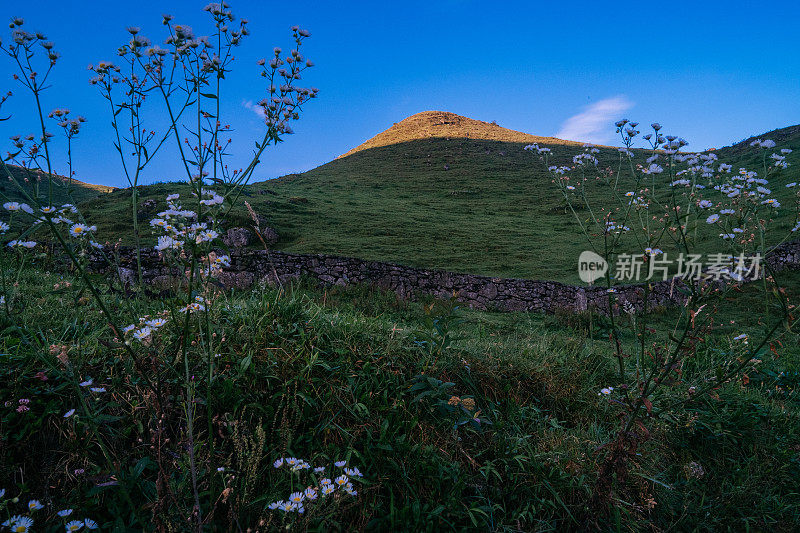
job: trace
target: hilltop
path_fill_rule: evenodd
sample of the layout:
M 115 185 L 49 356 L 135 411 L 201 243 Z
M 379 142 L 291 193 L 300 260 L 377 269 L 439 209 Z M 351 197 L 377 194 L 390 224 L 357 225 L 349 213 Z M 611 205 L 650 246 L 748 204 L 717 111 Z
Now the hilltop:
M 457 138 L 515 143 L 581 146 L 581 142 L 560 139 L 553 137 L 546 137 L 529 134 L 505 128 L 493 123 L 480 121 L 449 112 L 437 111 L 425 111 L 408 117 L 340 156 L 342 158 L 364 150 L 413 141 L 436 138 L 451 139 Z

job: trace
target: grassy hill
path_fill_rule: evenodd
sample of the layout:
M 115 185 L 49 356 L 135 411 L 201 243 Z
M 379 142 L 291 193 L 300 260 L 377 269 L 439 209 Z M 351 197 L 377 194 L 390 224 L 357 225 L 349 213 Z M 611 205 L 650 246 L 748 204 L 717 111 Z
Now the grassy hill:
M 27 201 L 24 195 L 19 189 L 21 185 L 31 196 L 35 195 L 34 184 L 38 178 L 40 185 L 38 196 L 45 204 L 48 195 L 47 174 L 39 171 L 31 171 L 15 165 L 8 165 L 11 176 L 1 164 L 0 167 L 0 198 L 4 201 Z M 111 192 L 116 188 L 101 185 L 91 184 L 59 175 L 54 175 L 53 200 L 54 204 L 73 203 L 80 203 Z
M 406 119 L 338 159 L 307 172 L 249 185 L 244 196 L 281 236 L 276 248 L 291 252 L 335 254 L 495 276 L 550 279 L 577 282 L 576 260 L 587 243 L 538 156 L 522 148 L 531 141 L 552 148 L 555 164 L 570 164 L 573 155 L 583 151 L 580 143 L 536 137 L 447 113 L 427 112 Z M 105 239 L 130 232 L 129 204 L 121 199 L 130 197 L 130 191 L 120 190 L 87 203 Z M 776 196 L 786 206 L 792 205 L 793 190 L 781 186 L 800 175 L 800 126 L 764 134 L 779 142 L 777 148 L 794 148 L 787 159 L 792 165 L 771 184 Z M 717 151 L 720 161 L 760 171 L 759 151 L 749 146 L 749 140 Z M 142 199 L 155 198 L 159 206 L 150 209 L 154 215 L 163 205 L 164 195 L 182 188 L 174 184 L 160 184 L 142 188 Z M 722 246 L 713 226 L 697 233 L 698 244 L 711 251 Z M 600 166 L 616 167 L 620 156 L 615 148 L 600 147 Z M 776 221 L 784 230 L 794 224 L 791 208 L 777 210 Z M 609 190 L 597 184 L 587 192 L 595 201 L 608 196 Z M 250 225 L 243 208 L 234 212 L 233 225 Z M 644 164 L 649 151 L 636 151 L 635 162 Z M 642 251 L 632 241 L 629 251 Z M 667 242 L 659 246 L 669 252 Z M 463 129 L 463 137 L 454 136 Z

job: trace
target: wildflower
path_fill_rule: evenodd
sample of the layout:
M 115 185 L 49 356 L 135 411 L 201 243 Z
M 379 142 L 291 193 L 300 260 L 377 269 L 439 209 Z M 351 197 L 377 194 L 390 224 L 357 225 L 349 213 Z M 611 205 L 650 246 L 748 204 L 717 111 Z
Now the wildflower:
M 73 237 L 79 237 L 83 235 L 87 232 L 96 231 L 96 226 L 89 226 L 80 223 L 76 223 L 71 226 L 70 231 L 70 235 Z
M 781 205 L 779 201 L 775 199 L 767 199 L 761 202 L 762 205 L 768 205 L 772 207 L 778 208 Z
M 55 212 L 56 212 L 56 208 L 52 206 L 47 206 L 49 207 L 42 207 L 41 210 L 44 214 L 51 214 Z
M 334 481 L 337 486 L 341 487 L 347 484 L 349 480 L 347 476 L 343 475 L 338 477 L 334 479 Z
M 5 489 L 0 489 L 0 498 L 2 498 L 5 494 Z
M 196 239 L 196 243 L 199 244 L 203 242 L 209 242 L 217 238 L 220 235 L 216 231 L 212 230 L 207 230 L 202 232 L 198 235 Z
M 735 235 L 732 233 L 728 233 L 726 234 L 722 234 L 718 235 L 724 240 L 733 239 L 735 238 Z
M 335 489 L 333 485 L 329 484 L 325 485 L 322 485 L 321 488 L 322 495 L 325 496 L 329 495 L 333 493 Z
M 225 471 L 225 468 L 223 467 L 219 467 L 218 466 L 217 471 L 221 473 Z
M 63 509 L 65 510 L 58 511 L 57 514 L 58 516 L 63 518 L 68 516 L 73 513 L 73 509 Z
M 788 188 L 792 188 L 796 186 L 797 184 L 797 182 L 789 182 L 791 183 L 787 183 L 786 186 Z M 0 222 L 0 230 L 2 229 L 2 225 Z
M 180 195 L 176 193 L 177 194 L 171 194 L 166 197 L 166 201 L 169 202 L 179 199 Z
M 344 490 L 351 496 L 356 496 L 357 492 L 353 487 L 352 483 L 348 483 L 344 486 Z
M 88 518 L 84 519 L 85 528 L 92 530 L 97 529 L 98 529 L 98 525 L 95 521 Z
M 652 174 L 658 174 L 662 173 L 664 169 L 660 166 L 654 163 L 648 167 L 648 168 L 645 172 L 645 173 Z
M 321 486 L 328 485 L 332 485 L 332 481 L 328 478 L 322 478 L 324 479 L 320 480 L 320 484 Z
M 295 492 L 290 495 L 289 500 L 294 503 L 296 504 L 300 504 L 305 498 L 305 494 L 302 492 Z
M 315 467 L 313 471 L 315 472 L 313 473 L 320 473 L 324 472 L 326 468 L 323 466 L 321 467 Z
M 734 337 L 733 341 L 740 341 L 747 340 L 748 336 L 746 333 L 744 333 Z
M 273 510 L 279 509 L 282 505 L 285 502 L 281 501 L 276 501 L 278 502 L 273 502 L 268 505 L 268 509 Z
M 107 392 L 105 391 L 107 390 L 103 387 L 94 387 L 90 388 L 90 391 L 97 393 Z
M 599 395 L 603 395 L 607 396 L 611 394 L 613 392 L 614 388 L 612 387 L 607 387 L 602 389 L 601 389 L 600 393 L 597 394 Z
M 292 502 L 288 501 L 284 502 L 282 501 L 279 506 L 278 508 L 283 511 L 286 512 L 291 512 L 295 510 L 297 505 Z
M 68 418 L 74 415 L 76 410 L 73 408 L 66 412 L 63 416 L 63 418 Z
M 84 525 L 83 521 L 74 520 L 69 522 L 65 525 L 65 531 L 70 532 L 72 532 L 80 530 Z
M 176 240 L 171 237 L 167 236 L 160 236 L 158 239 L 157 245 L 153 248 L 158 251 L 162 251 L 169 248 L 172 249 L 177 249 L 183 247 L 183 242 Z
M 0 233 L 3 233 L 7 232 L 10 228 L 10 227 L 7 223 L 0 221 Z
M 355 477 L 362 477 L 362 475 L 358 468 L 345 468 L 345 472 L 348 476 Z
M 34 248 L 37 244 L 36 242 L 32 241 L 11 240 L 8 244 L 9 247 L 22 247 L 30 249 Z
M 293 467 L 299 463 L 299 460 L 293 457 L 291 457 L 285 459 L 287 466 Z
M 707 217 L 706 221 L 708 224 L 712 224 L 717 222 L 719 219 L 720 218 L 718 214 L 713 214 L 708 217 Z
M 627 197 L 632 197 L 635 193 L 632 191 L 628 191 L 630 192 L 626 192 L 625 195 Z
M 79 384 L 81 387 L 87 387 L 92 385 L 93 384 L 93 380 L 90 378 L 87 379 Z
M 729 214 L 733 214 L 736 212 L 732 209 L 722 209 L 721 211 L 720 209 L 720 214 L 731 215 Z
M 9 528 L 12 532 L 17 533 L 27 533 L 29 529 L 34 523 L 33 519 L 19 515 L 13 515 L 9 520 L 5 521 L 2 525 Z
M 340 468 L 345 466 L 346 465 L 346 461 L 338 461 L 334 463 L 335 466 Z
M 149 337 L 152 333 L 152 328 L 148 326 L 147 326 L 135 331 L 133 335 L 135 339 L 141 341 Z
M 33 511 L 42 509 L 44 506 L 37 500 L 30 500 L 28 504 L 28 507 L 29 511 Z
M 701 209 L 705 209 L 713 206 L 713 203 L 709 200 L 700 200 L 697 204 Z
M 166 325 L 167 321 L 165 319 L 160 318 L 156 319 L 148 320 L 145 324 L 150 327 L 153 328 L 159 328 L 165 325 Z
M 309 487 L 305 489 L 304 494 L 305 498 L 312 501 L 317 499 L 317 493 L 316 489 L 312 487 Z

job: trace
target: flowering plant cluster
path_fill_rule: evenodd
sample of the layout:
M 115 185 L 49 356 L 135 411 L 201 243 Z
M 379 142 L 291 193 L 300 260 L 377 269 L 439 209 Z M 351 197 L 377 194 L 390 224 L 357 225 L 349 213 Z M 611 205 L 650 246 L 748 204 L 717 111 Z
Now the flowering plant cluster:
M 275 469 L 287 468 L 292 475 L 292 491 L 287 500 L 279 500 L 269 504 L 267 509 L 290 513 L 304 514 L 306 510 L 305 506 L 331 499 L 338 499 L 340 492 L 352 497 L 358 496 L 352 482 L 361 480 L 363 476 L 357 467 L 347 467 L 347 461 L 342 460 L 334 462 L 334 468 L 340 471 L 340 475 L 333 478 L 324 477 L 329 467 L 321 466 L 312 468 L 308 462 L 294 457 L 284 457 L 276 460 L 273 464 Z M 295 473 L 299 477 L 303 472 L 310 473 L 313 482 L 300 490 L 295 491 Z
M 614 441 L 610 443 L 598 486 L 598 497 L 610 498 L 611 474 L 634 457 L 638 445 L 650 435 L 643 421 L 656 416 L 668 416 L 672 410 L 745 375 L 779 336 L 782 325 L 792 324 L 791 308 L 769 259 L 773 249 L 800 230 L 800 196 L 794 193 L 794 223 L 782 233 L 774 224 L 775 212 L 784 208 L 777 192 L 782 189 L 790 195 L 796 190 L 797 182 L 779 183 L 791 151 L 766 138 L 752 141 L 748 147 L 759 154 L 760 170 L 736 169 L 720 160 L 714 151 L 686 152 L 687 140 L 662 133 L 662 124 L 651 123 L 651 132 L 641 136 L 638 123 L 624 119 L 615 124 L 622 143 L 616 162 L 598 159 L 602 151 L 589 144 L 567 164 L 554 164 L 556 158 L 549 148 L 531 144 L 524 149 L 539 156 L 592 251 L 606 264 L 618 264 L 604 276 L 607 300 L 600 309 L 607 317 L 609 336 L 615 354 L 618 383 L 600 388 L 599 396 L 621 410 L 622 426 Z M 759 340 L 747 343 L 752 336 L 742 331 L 722 351 L 714 375 L 692 376 L 683 370 L 715 327 L 713 308 L 723 293 L 755 279 L 760 284 L 765 307 L 762 318 L 772 322 L 758 334 Z M 665 342 L 650 325 L 657 306 L 653 301 L 650 282 L 641 285 L 639 306 L 621 297 L 614 284 L 637 279 L 640 271 L 673 275 L 685 302 L 673 331 Z M 712 267 L 695 269 L 692 277 L 683 270 L 673 271 L 665 256 L 673 250 L 682 258 L 699 260 L 701 246 L 715 258 Z M 622 336 L 622 328 L 629 326 L 636 342 L 629 346 Z M 646 150 L 633 147 L 639 137 L 648 143 Z M 596 308 L 589 306 L 590 336 L 594 344 L 591 321 Z
M 214 426 L 218 421 L 214 412 L 222 371 L 219 361 L 226 338 L 216 324 L 225 295 L 216 280 L 231 263 L 231 258 L 220 249 L 222 228 L 268 146 L 281 142 L 301 115 L 304 105 L 319 94 L 317 89 L 298 85 L 313 63 L 300 52 L 310 32 L 295 26 L 291 28 L 292 50 L 286 54 L 276 47 L 271 58 L 257 62 L 267 86 L 258 107 L 263 110 L 264 130 L 250 161 L 241 169 L 229 165 L 232 125 L 223 120 L 222 88 L 235 59 L 234 51 L 250 33 L 247 20 L 238 20 L 226 2 L 208 4 L 204 9 L 211 21 L 211 33 L 202 36 L 165 14 L 162 21 L 167 36 L 157 45 L 136 27 L 128 28 L 128 41 L 117 49 L 117 62 L 102 61 L 90 66 L 91 82 L 106 100 L 114 132 L 114 146 L 131 192 L 130 212 L 137 270 L 132 279 L 121 265 L 119 246 L 99 243 L 100 228 L 86 220 L 73 195 L 72 153 L 86 120 L 61 106 L 48 113 L 43 110 L 48 78 L 60 57 L 43 34 L 25 31 L 23 19 L 12 19 L 11 42 L 0 47 L 16 69 L 14 79 L 34 98 L 40 132 L 11 137 L 12 149 L 0 165 L 16 188 L 15 199 L 0 193 L 3 214 L 0 224 L 0 304 L 4 318 L 29 344 L 38 346 L 47 369 L 40 378 L 70 393 L 72 403 L 59 409 L 57 426 L 67 439 L 83 439 L 84 459 L 100 475 L 96 487 L 115 487 L 127 507 L 114 513 L 131 517 L 136 527 L 151 527 L 131 498 L 144 471 L 157 470 L 159 482 L 141 490 L 186 517 L 194 529 L 202 530 L 222 500 L 209 499 L 206 494 L 230 493 L 206 465 L 216 460 L 218 447 L 228 445 Z M 25 301 L 7 274 L 12 267 L 19 276 L 32 263 L 45 260 L 43 250 L 64 257 L 81 283 L 73 288 L 68 282 L 53 289 L 76 292 L 75 303 L 102 314 L 110 333 L 100 344 L 126 356 L 91 369 L 83 358 L 70 358 L 71 344 L 31 331 L 14 313 Z M 156 240 L 154 248 L 177 280 L 160 313 L 139 313 L 128 295 L 143 295 L 151 289 L 144 282 L 141 258 L 144 233 L 140 224 L 139 185 L 141 178 L 171 143 L 183 164 L 188 191 L 166 196 L 166 208 L 148 223 Z M 138 422 L 141 434 L 152 435 L 151 453 L 131 470 L 106 444 L 116 435 L 108 411 L 120 401 L 131 401 L 144 416 Z M 56 176 L 53 165 L 55 136 L 51 129 L 61 130 L 67 157 L 67 178 Z M 169 125 L 159 133 L 147 122 L 151 105 L 159 105 Z M 16 514 L 1 525 L 14 531 L 27 531 L 33 520 Z M 24 397 L 14 404 L 17 416 L 32 420 L 35 403 Z M 112 275 L 104 278 L 90 273 L 89 262 L 98 260 L 112 266 Z M 92 520 L 64 522 L 67 532 L 98 527 Z M 171 521 L 154 512 L 164 529 Z M 349 482 L 336 487 L 356 494 Z M 57 514 L 66 520 L 73 511 L 67 508 Z M 98 384 L 89 375 L 106 375 Z M 190 494 L 188 503 L 176 495 Z M 0 106 L 11 96 L 0 97 Z M 174 475 L 185 469 L 189 475 Z

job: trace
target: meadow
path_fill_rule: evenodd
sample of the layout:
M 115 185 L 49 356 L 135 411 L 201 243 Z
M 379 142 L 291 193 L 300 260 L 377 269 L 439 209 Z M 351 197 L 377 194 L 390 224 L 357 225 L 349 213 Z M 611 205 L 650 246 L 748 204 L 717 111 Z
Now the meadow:
M 0 276 L 0 531 L 489 531 L 796 530 L 800 519 L 800 345 L 796 323 L 800 270 L 741 272 L 735 258 L 770 253 L 775 244 L 794 238 L 800 228 L 795 166 L 797 126 L 718 150 L 691 153 L 682 139 L 623 119 L 616 124 L 623 150 L 570 143 L 516 143 L 517 134 L 491 129 L 501 140 L 431 137 L 379 146 L 375 143 L 304 174 L 259 183 L 257 166 L 265 149 L 284 140 L 318 90 L 299 84 L 313 64 L 301 52 L 309 31 L 292 26 L 289 51 L 277 47 L 258 64 L 264 78 L 264 131 L 250 163 L 231 173 L 219 100 L 234 52 L 251 30 L 223 4 L 208 4 L 207 38 L 165 14 L 163 48 L 131 27 L 116 61 L 93 64 L 91 83 L 110 102 L 117 149 L 129 187 L 112 191 L 60 178 L 49 171 L 55 134 L 71 148 L 84 122 L 66 109 L 45 112 L 46 77 L 60 57 L 43 35 L 26 31 L 23 19 L 11 19 L 11 39 L 0 46 L 20 70 L 13 81 L 34 100 L 42 134 L 13 138 L 3 169 Z M 478 311 L 422 296 L 406 299 L 370 286 L 324 287 L 305 279 L 235 291 L 220 282 L 232 260 L 221 238 L 228 228 L 246 227 L 261 238 L 265 224 L 278 230 L 277 249 L 345 255 L 474 273 L 576 281 L 576 255 L 588 246 L 610 259 L 632 251 L 647 264 L 667 253 L 722 253 L 724 284 L 705 272 L 676 286 L 684 305 L 637 307 L 618 298 L 611 276 L 603 279 L 608 306 L 546 315 Z M 117 266 L 119 242 L 156 250 L 174 274 L 174 284 L 160 291 L 147 283 L 140 264 L 129 280 L 113 267 L 104 276 L 91 269 L 95 258 Z M 183 181 L 142 186 L 139 177 L 165 143 L 174 143 L 187 171 Z M 156 133 L 142 119 L 141 107 L 158 104 L 172 124 Z

